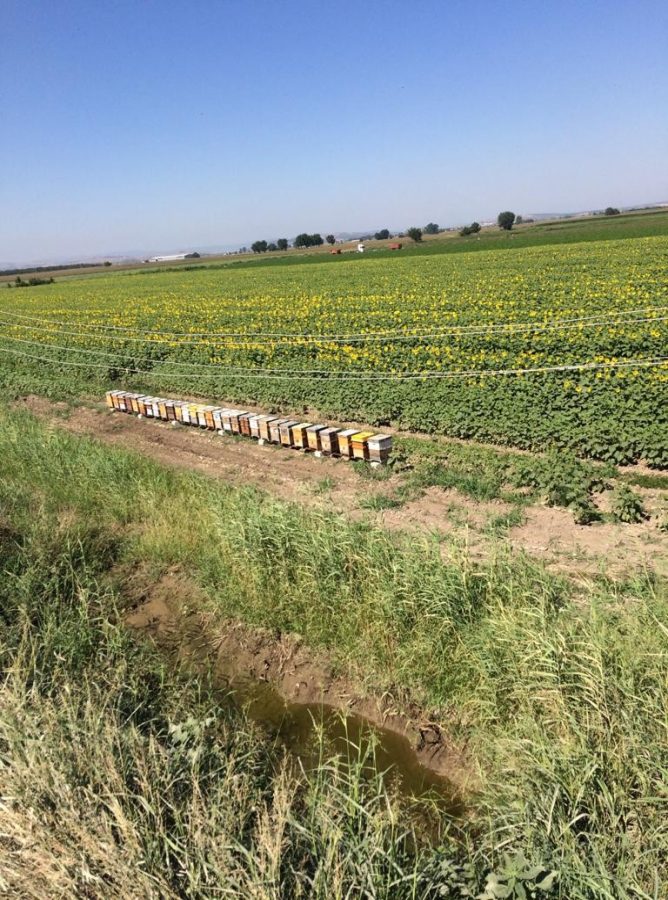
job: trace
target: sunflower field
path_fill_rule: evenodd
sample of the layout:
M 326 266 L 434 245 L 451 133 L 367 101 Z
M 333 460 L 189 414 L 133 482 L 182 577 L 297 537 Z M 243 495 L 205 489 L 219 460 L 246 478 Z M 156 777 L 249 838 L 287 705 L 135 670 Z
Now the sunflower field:
M 587 456 L 623 464 L 641 460 L 655 467 L 668 467 L 668 237 L 656 237 L 466 253 L 383 258 L 342 256 L 323 262 L 285 266 L 198 266 L 193 270 L 142 270 L 73 277 L 53 284 L 0 290 L 0 381 L 10 393 L 34 391 L 54 396 L 96 394 L 112 386 L 183 396 L 203 396 L 230 403 L 253 403 L 273 409 L 318 410 L 322 415 L 536 449 L 565 446 Z

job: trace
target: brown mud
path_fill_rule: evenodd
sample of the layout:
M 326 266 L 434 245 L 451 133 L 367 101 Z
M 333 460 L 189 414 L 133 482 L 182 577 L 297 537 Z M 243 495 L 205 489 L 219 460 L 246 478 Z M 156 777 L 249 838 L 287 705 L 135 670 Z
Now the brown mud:
M 111 412 L 102 406 L 73 406 L 29 395 L 18 404 L 58 427 L 145 454 L 163 464 L 193 470 L 239 485 L 253 485 L 285 500 L 327 509 L 391 529 L 435 533 L 446 538 L 442 548 L 445 557 L 461 548 L 480 561 L 498 551 L 500 541 L 543 561 L 549 570 L 585 579 L 604 571 L 610 577 L 622 577 L 645 570 L 668 576 L 668 534 L 656 525 L 662 509 L 668 510 L 666 491 L 637 489 L 650 515 L 650 520 L 634 525 L 605 522 L 587 526 L 575 524 L 570 510 L 534 505 L 526 507 L 524 524 L 513 527 L 504 534 L 488 533 L 488 525 L 510 508 L 501 501 L 477 502 L 453 490 L 429 488 L 419 497 L 396 508 L 374 511 L 365 505 L 376 496 L 389 494 L 401 484 L 401 475 L 394 474 L 386 481 L 363 480 L 351 464 L 269 445 L 260 446 L 254 441 L 151 420 Z
M 282 635 L 241 623 L 216 619 L 203 611 L 207 602 L 200 589 L 176 569 L 155 580 L 140 569 L 120 578 L 121 591 L 130 604 L 124 620 L 129 627 L 153 640 L 172 662 L 187 672 L 210 678 L 213 685 L 278 740 L 307 769 L 318 765 L 324 745 L 325 753 L 345 756 L 351 743 L 367 748 L 373 740 L 376 767 L 389 771 L 403 795 L 438 797 L 444 811 L 457 816 L 463 812 L 461 797 L 473 790 L 474 778 L 462 749 L 454 747 L 441 724 L 415 708 L 401 714 L 388 696 L 372 697 L 346 678 L 335 674 L 324 652 L 313 653 L 296 635 Z M 315 739 L 321 728 L 324 744 Z

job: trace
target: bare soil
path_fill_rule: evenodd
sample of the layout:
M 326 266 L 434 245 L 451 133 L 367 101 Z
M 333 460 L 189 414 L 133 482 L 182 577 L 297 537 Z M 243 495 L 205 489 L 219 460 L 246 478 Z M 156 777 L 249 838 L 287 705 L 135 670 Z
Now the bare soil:
M 543 560 L 549 569 L 577 577 L 589 577 L 603 570 L 609 577 L 625 577 L 641 569 L 668 575 L 668 533 L 659 529 L 657 522 L 662 509 L 667 507 L 666 492 L 638 488 L 651 519 L 636 525 L 605 522 L 586 526 L 576 525 L 569 510 L 535 505 L 526 507 L 524 523 L 503 533 L 490 531 L 489 525 L 512 508 L 501 500 L 485 503 L 473 500 L 456 491 L 430 487 L 422 496 L 399 507 L 377 511 L 365 507 L 370 497 L 389 494 L 402 483 L 400 474 L 383 481 L 363 480 L 351 464 L 269 445 L 260 446 L 252 439 L 219 435 L 202 430 L 111 412 L 104 406 L 70 406 L 30 395 L 19 403 L 55 426 L 145 454 L 165 465 L 194 470 L 239 485 L 253 485 L 281 499 L 322 508 L 397 530 L 434 533 L 444 538 L 443 553 L 447 557 L 454 548 L 464 547 L 475 559 L 483 559 L 498 549 L 500 539 L 507 541 L 511 548 Z M 605 495 L 599 502 L 603 508 L 606 504 Z

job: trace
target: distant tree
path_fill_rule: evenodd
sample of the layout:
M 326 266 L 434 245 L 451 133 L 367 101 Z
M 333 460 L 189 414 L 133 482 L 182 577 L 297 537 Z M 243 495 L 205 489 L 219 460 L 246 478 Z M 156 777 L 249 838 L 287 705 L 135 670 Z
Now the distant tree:
M 319 233 L 315 233 L 310 236 L 311 242 L 311 246 L 321 246 L 324 242 L 322 237 Z
M 511 230 L 513 225 L 515 221 L 515 214 L 510 211 L 506 211 L 499 213 L 497 219 L 497 223 L 500 228 L 504 230 Z
M 185 255 L 185 259 L 197 259 L 201 258 L 201 256 L 198 252 L 194 251 L 196 252 L 189 253 Z
M 336 239 L 334 235 L 330 234 L 326 236 L 326 240 L 328 244 L 333 245 L 336 243 Z
M 515 223 L 513 224 L 519 225 L 523 223 L 523 218 L 521 215 L 517 215 L 515 219 Z
M 293 242 L 294 247 L 297 248 L 307 247 L 310 246 L 310 236 L 306 233 L 301 233 L 296 236 Z
M 277 243 L 272 242 L 268 244 L 267 249 L 268 251 L 273 252 L 278 250 L 278 248 Z
M 410 238 L 416 243 L 422 241 L 422 229 L 418 227 L 412 227 L 406 230 L 406 236 Z
M 267 241 L 265 240 L 260 240 L 254 242 L 251 246 L 251 250 L 255 253 L 259 253 L 266 252 L 268 248 Z
M 470 231 L 472 234 L 476 234 L 480 232 L 481 228 L 480 224 L 476 221 L 475 221 L 468 227 L 470 227 Z
M 471 234 L 471 230 L 470 226 L 464 226 L 464 227 L 460 229 L 459 234 L 461 236 L 467 236 Z
M 376 232 L 374 236 L 375 240 L 386 240 L 390 238 L 390 231 L 386 228 Z
M 607 216 L 619 215 L 620 213 L 620 209 L 609 206 L 605 210 L 604 214 Z
M 104 264 L 105 267 L 109 267 L 113 264 L 109 261 L 105 261 Z
M 287 238 L 281 238 L 276 241 L 278 250 L 284 251 L 288 249 L 289 243 Z
M 424 229 L 424 233 L 431 235 L 438 234 L 440 230 L 438 224 L 431 222 L 426 225 Z

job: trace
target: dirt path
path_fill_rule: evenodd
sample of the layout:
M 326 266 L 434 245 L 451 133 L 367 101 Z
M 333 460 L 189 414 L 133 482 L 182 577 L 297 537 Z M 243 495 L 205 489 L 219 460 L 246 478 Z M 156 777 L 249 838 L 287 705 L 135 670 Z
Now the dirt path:
M 644 503 L 654 517 L 649 521 L 635 525 L 604 523 L 588 526 L 577 526 L 568 510 L 537 505 L 526 508 L 526 522 L 502 532 L 490 530 L 490 525 L 512 507 L 500 501 L 476 502 L 454 490 L 428 488 L 420 498 L 395 508 L 375 511 L 367 505 L 376 497 L 389 494 L 402 483 L 400 474 L 381 482 L 363 479 L 352 465 L 340 460 L 320 458 L 270 445 L 261 446 L 249 439 L 214 434 L 206 431 L 110 412 L 106 407 L 80 406 L 72 407 L 30 395 L 19 404 L 55 426 L 142 453 L 163 464 L 193 470 L 239 485 L 253 485 L 281 499 L 324 508 L 393 529 L 445 535 L 443 550 L 445 558 L 463 548 L 475 558 L 482 560 L 498 550 L 501 541 L 544 561 L 551 570 L 587 578 L 601 571 L 619 577 L 644 569 L 668 576 L 668 534 L 658 528 L 656 517 L 667 499 L 664 491 L 642 491 Z

